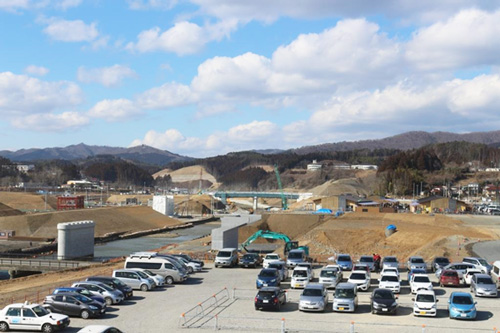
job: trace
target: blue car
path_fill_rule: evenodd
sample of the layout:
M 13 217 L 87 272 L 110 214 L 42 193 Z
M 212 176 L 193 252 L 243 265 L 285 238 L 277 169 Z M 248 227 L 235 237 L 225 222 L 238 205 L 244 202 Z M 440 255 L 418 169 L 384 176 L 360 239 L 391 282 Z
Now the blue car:
M 279 271 L 275 268 L 265 268 L 267 269 L 262 269 L 259 274 L 256 281 L 256 286 L 258 290 L 262 287 L 275 286 L 279 286 L 281 282 L 280 275 Z
M 464 292 L 453 292 L 450 296 L 448 301 L 449 305 L 449 315 L 450 319 L 468 319 L 472 320 L 476 318 L 477 311 L 475 306 L 477 302 L 474 302 L 473 298 L 470 293 Z
M 348 270 L 348 271 L 352 270 L 353 264 L 350 255 L 346 254 L 339 254 L 337 257 L 336 262 L 340 267 L 343 271 Z
M 103 297 L 94 295 L 88 290 L 84 288 L 80 287 L 63 287 L 59 288 L 56 288 L 53 292 L 52 294 L 65 293 L 72 293 L 72 292 L 80 294 L 90 298 L 95 301 L 102 303 L 106 303 L 105 299 Z
M 416 268 L 418 269 L 411 269 L 408 273 L 408 282 L 412 281 L 411 280 L 412 275 L 417 274 L 427 274 L 427 273 L 425 269 L 420 269 Z

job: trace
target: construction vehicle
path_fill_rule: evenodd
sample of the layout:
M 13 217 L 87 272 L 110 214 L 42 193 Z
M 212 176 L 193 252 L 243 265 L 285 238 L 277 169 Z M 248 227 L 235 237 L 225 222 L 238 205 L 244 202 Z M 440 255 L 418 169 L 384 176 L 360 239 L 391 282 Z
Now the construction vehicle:
M 282 208 L 283 210 L 287 210 L 288 208 L 287 198 L 286 197 L 284 193 L 280 175 L 279 172 L 277 164 L 274 165 L 274 169 L 276 176 L 277 180 L 279 189 L 281 194 Z
M 309 248 L 306 246 L 299 246 L 297 241 L 292 241 L 287 235 L 280 233 L 274 232 L 267 230 L 259 230 L 248 238 L 246 241 L 241 244 L 240 249 L 244 249 L 245 251 L 249 252 L 246 247 L 252 243 L 256 240 L 260 238 L 268 239 L 281 240 L 285 241 L 284 254 L 286 257 L 290 250 L 297 249 L 303 249 L 307 256 L 309 256 Z

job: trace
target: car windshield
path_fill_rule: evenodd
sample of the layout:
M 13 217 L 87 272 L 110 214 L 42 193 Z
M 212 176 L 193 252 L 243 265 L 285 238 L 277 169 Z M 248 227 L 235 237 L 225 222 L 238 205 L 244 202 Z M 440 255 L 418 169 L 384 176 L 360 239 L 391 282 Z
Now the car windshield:
M 352 273 L 350 277 L 350 279 L 358 280 L 362 280 L 366 279 L 366 275 L 361 273 Z
M 385 257 L 383 261 L 386 262 L 396 263 L 397 261 L 398 260 L 394 257 Z
M 343 289 L 345 288 L 337 288 L 335 291 L 335 297 L 338 298 L 354 298 L 355 294 L 354 289 L 349 288 Z
M 494 284 L 491 278 L 478 278 L 477 281 L 478 284 Z
M 293 276 L 296 277 L 307 277 L 307 271 L 303 270 L 294 270 L 293 272 Z
M 336 275 L 336 271 L 332 270 L 322 270 L 320 274 L 321 277 L 334 277 Z
M 350 256 L 339 256 L 338 259 L 338 261 L 343 261 L 341 262 L 346 261 L 351 261 L 351 260 Z
M 304 296 L 322 296 L 322 294 L 323 294 L 321 289 L 313 288 L 305 288 L 302 294 Z
M 421 258 L 412 258 L 411 262 L 414 263 L 425 263 L 423 259 Z
M 278 260 L 281 258 L 277 255 L 268 255 L 267 254 L 266 259 L 271 260 Z
M 276 276 L 276 271 L 274 270 L 263 270 L 259 273 L 259 277 L 272 277 Z
M 384 275 L 383 277 L 382 275 L 381 281 L 399 282 L 397 281 L 399 281 L 398 277 L 393 275 Z
M 430 302 L 434 303 L 434 296 L 430 294 L 417 294 L 416 301 L 419 302 Z
M 290 252 L 288 256 L 289 259 L 301 259 L 302 257 L 302 252 Z
M 435 262 L 439 264 L 449 264 L 449 262 L 448 258 L 443 257 L 439 257 L 435 259 Z
M 229 257 L 231 256 L 231 252 L 229 251 L 219 251 L 217 255 L 217 257 L 222 257 L 224 258 Z
M 456 304 L 469 305 L 473 304 L 472 298 L 468 296 L 464 296 L 459 295 L 455 296 L 454 296 L 452 300 L 452 303 Z
M 78 294 L 73 296 L 73 297 L 79 301 L 85 303 L 90 303 L 94 301 L 88 297 L 87 297 L 83 295 Z
M 359 261 L 365 263 L 372 263 L 374 262 L 373 257 L 361 257 Z
M 148 278 L 147 274 L 143 273 L 145 272 L 140 271 L 136 271 L 137 273 L 140 277 L 145 279 Z
M 46 309 L 40 306 L 36 306 L 32 308 L 32 309 L 38 317 L 40 317 L 48 315 L 49 313 Z
M 117 284 L 119 286 L 123 287 L 127 286 L 125 283 L 118 279 L 113 279 L 113 283 Z
M 430 282 L 429 278 L 426 276 L 415 276 L 414 278 L 414 282 L 421 283 L 426 283 Z
M 103 283 L 99 284 L 99 286 L 100 287 L 106 290 L 107 291 L 111 291 L 115 290 L 111 287 Z
M 247 255 L 244 255 L 242 259 L 249 260 L 254 260 L 255 258 L 256 257 L 251 255 L 245 254 Z
M 478 259 L 479 263 L 483 266 L 489 266 L 488 262 L 484 259 Z
M 393 296 L 391 292 L 387 290 L 378 290 L 374 293 L 374 297 L 372 298 L 379 299 L 393 299 Z
M 155 276 L 158 275 L 148 270 L 144 270 L 144 274 L 145 273 L 150 276 Z

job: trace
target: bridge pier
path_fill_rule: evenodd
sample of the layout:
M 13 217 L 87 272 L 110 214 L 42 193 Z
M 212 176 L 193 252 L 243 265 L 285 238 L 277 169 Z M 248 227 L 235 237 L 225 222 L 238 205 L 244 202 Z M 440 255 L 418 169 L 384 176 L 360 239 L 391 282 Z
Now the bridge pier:
M 255 195 L 253 198 L 253 211 L 255 212 L 257 211 L 258 203 L 258 199 Z

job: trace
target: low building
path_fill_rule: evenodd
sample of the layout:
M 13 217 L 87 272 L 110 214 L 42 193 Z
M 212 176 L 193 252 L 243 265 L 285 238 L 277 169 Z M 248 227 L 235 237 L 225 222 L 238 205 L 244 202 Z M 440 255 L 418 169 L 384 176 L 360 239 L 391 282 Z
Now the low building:
M 320 164 L 316 161 L 318 160 L 313 160 L 313 162 L 312 163 L 307 165 L 307 170 L 310 171 L 316 171 L 321 169 L 322 168 L 322 164 Z
M 59 196 L 61 197 L 57 197 L 57 210 L 68 210 L 83 209 L 85 204 L 85 200 L 84 196 Z
M 315 212 L 319 209 L 329 209 L 335 212 L 340 210 L 341 211 L 345 211 L 346 209 L 346 198 L 343 194 L 338 196 L 330 196 L 321 198 L 313 199 L 314 207 Z
M 418 205 L 416 208 L 428 213 L 433 212 L 440 213 L 462 212 L 467 210 L 470 208 L 469 205 L 462 201 L 447 197 L 437 196 L 430 196 L 432 197 L 423 198 L 418 201 Z

